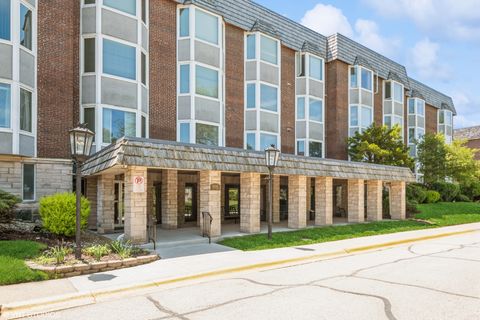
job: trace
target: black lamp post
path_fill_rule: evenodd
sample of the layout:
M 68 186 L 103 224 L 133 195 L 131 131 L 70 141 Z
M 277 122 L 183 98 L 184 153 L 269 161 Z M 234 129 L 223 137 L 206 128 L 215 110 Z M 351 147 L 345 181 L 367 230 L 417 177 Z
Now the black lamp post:
M 267 221 L 268 219 L 268 239 L 272 239 L 272 233 L 273 211 L 273 191 L 272 187 L 273 183 L 273 172 L 278 163 L 280 152 L 273 144 L 265 150 L 265 157 L 266 165 L 269 171 L 269 209 L 268 216 Z
M 75 255 L 76 259 L 81 259 L 81 164 L 89 156 L 94 137 L 94 133 L 87 128 L 86 129 L 86 124 L 81 124 L 69 131 L 71 151 L 72 157 L 76 165 L 76 246 Z

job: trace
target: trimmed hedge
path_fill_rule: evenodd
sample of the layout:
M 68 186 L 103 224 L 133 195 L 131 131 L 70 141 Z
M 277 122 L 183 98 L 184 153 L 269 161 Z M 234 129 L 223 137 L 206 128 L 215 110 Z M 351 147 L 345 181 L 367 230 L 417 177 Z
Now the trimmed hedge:
M 423 185 L 415 183 L 413 184 L 408 184 L 406 190 L 407 199 L 410 201 L 414 201 L 418 204 L 424 203 L 427 197 L 426 192 L 427 190 Z
M 441 196 L 439 192 L 433 190 L 430 190 L 426 191 L 426 203 L 430 204 L 433 203 L 438 203 L 441 198 Z
M 460 189 L 459 185 L 451 183 L 445 182 L 437 182 L 433 184 L 431 189 L 436 191 L 440 194 L 441 198 L 442 201 L 447 202 L 451 202 L 455 200 L 456 198 L 460 193 Z

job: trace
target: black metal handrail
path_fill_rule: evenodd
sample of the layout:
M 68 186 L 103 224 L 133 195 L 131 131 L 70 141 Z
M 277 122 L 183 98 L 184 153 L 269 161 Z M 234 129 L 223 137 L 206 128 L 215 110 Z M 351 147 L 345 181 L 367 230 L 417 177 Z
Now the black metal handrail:
M 211 227 L 213 219 L 210 213 L 208 212 L 202 212 L 203 225 L 202 228 L 202 237 L 208 237 L 209 241 L 209 244 L 211 244 Z

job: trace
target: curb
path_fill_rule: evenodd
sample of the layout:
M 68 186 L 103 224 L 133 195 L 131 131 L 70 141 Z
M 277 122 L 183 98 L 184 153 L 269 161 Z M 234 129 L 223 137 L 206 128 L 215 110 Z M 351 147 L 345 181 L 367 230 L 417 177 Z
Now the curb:
M 467 230 L 450 232 L 433 235 L 417 237 L 371 245 L 350 248 L 329 252 L 293 258 L 283 259 L 260 263 L 211 271 L 197 274 L 179 277 L 158 281 L 153 281 L 141 284 L 106 290 L 87 293 L 82 293 L 72 294 L 66 297 L 48 298 L 42 301 L 27 303 L 16 303 L 0 305 L 0 317 L 9 313 L 18 313 L 23 312 L 23 316 L 27 316 L 29 309 L 51 306 L 61 303 L 86 299 L 91 299 L 91 303 L 95 303 L 96 298 L 127 292 L 149 288 L 191 280 L 196 280 L 205 278 L 250 270 L 258 269 L 291 263 L 315 260 L 321 260 L 334 257 L 351 255 L 355 253 L 394 246 L 409 243 L 446 237 L 471 233 L 479 231 L 479 229 L 469 229 Z M 49 312 L 64 310 L 72 306 L 61 308 L 54 308 Z M 45 313 L 49 311 L 42 311 L 39 313 Z

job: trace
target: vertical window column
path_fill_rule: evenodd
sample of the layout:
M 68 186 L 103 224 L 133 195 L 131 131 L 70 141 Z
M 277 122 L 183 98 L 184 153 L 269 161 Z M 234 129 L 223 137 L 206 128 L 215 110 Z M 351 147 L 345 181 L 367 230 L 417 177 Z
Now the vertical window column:
M 389 128 L 393 128 L 395 125 L 400 126 L 402 138 L 404 135 L 403 125 L 404 121 L 404 87 L 401 83 L 394 81 L 386 81 L 384 87 L 383 120 L 384 124 Z
M 408 98 L 408 134 L 407 139 L 410 152 L 410 156 L 413 158 L 417 158 L 417 146 L 418 142 L 422 139 L 425 133 L 425 101 L 421 99 L 417 98 Z M 415 168 L 415 174 L 417 178 L 417 181 L 422 181 L 422 176 L 419 172 L 419 167 L 417 162 Z
M 453 140 L 453 115 L 452 111 L 444 109 L 438 111 L 438 132 L 444 135 L 446 143 L 450 144 Z
M 349 71 L 349 136 L 353 136 L 357 132 L 362 132 L 370 126 L 373 122 L 374 99 L 373 82 L 373 71 L 358 65 L 350 66 Z

